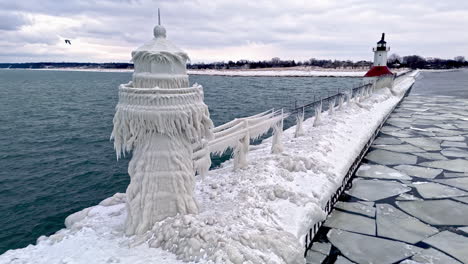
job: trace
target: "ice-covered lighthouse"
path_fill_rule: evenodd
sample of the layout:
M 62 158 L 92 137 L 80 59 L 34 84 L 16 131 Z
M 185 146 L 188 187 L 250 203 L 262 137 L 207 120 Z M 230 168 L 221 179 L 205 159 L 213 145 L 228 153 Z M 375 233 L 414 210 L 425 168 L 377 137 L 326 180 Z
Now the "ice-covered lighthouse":
M 381 40 L 377 42 L 377 47 L 373 48 L 374 56 L 374 61 L 373 65 L 370 70 L 366 73 L 364 77 L 369 81 L 376 82 L 377 88 L 386 87 L 386 86 L 391 87 L 393 83 L 393 74 L 387 66 L 387 54 L 390 48 L 386 46 L 385 33 L 382 33 Z
M 197 162 L 193 162 L 193 148 L 203 146 L 204 140 L 212 137 L 213 124 L 210 118 L 208 108 L 204 103 L 203 88 L 197 84 L 190 87 L 186 67 L 188 55 L 166 39 L 166 29 L 160 25 L 159 9 L 158 12 L 158 25 L 154 27 L 154 38 L 131 53 L 135 68 L 131 82 L 119 86 L 119 99 L 113 121 L 114 127 L 111 135 L 118 158 L 127 152 L 134 151 L 128 169 L 130 183 L 126 191 L 126 200 L 127 216 L 125 229 L 126 235 L 141 234 L 151 229 L 156 222 L 177 214 L 192 214 L 198 212 L 198 207 L 194 197 L 195 173 Z

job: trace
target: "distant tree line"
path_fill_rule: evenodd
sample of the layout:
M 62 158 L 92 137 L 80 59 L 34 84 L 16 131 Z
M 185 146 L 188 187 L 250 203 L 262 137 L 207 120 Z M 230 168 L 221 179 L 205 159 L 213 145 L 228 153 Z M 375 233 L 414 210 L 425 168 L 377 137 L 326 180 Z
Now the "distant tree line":
M 270 68 L 284 68 L 302 66 L 327 68 L 364 69 L 370 68 L 372 62 L 363 60 L 355 62 L 348 60 L 327 60 L 311 58 L 305 61 L 285 60 L 275 57 L 270 60 L 256 61 L 242 60 L 236 61 L 205 63 L 191 63 L 187 64 L 187 69 L 247 69 Z M 463 56 L 458 56 L 453 59 L 426 58 L 416 55 L 406 56 L 402 57 L 396 54 L 391 54 L 388 59 L 388 66 L 391 68 L 448 69 L 464 67 L 468 67 L 468 63 Z M 88 63 L 66 62 L 39 62 L 35 63 L 0 63 L 0 68 L 24 69 L 61 68 L 85 68 L 118 69 L 133 69 L 133 64 L 129 63 Z
M 312 66 L 324 68 L 367 68 L 371 66 L 373 62 L 367 61 L 362 61 L 354 62 L 350 60 L 343 61 L 339 60 L 325 60 L 317 59 L 313 58 L 305 61 L 285 60 L 276 57 L 270 60 L 256 61 L 242 60 L 236 61 L 205 63 L 194 63 L 186 65 L 190 69 L 247 69 L 270 68 L 283 68 L 301 66 Z
M 400 68 L 400 67 L 416 69 L 450 69 L 464 67 L 468 67 L 468 61 L 466 61 L 464 56 L 458 56 L 453 59 L 446 59 L 434 58 L 430 57 L 426 58 L 420 57 L 422 56 L 414 55 L 406 56 L 402 57 L 396 54 L 393 54 L 389 56 L 387 63 L 389 67 L 394 68 Z
M 133 64 L 127 63 L 89 63 L 67 62 L 36 62 L 34 63 L 0 63 L 0 68 L 24 69 L 34 69 L 57 68 L 85 68 L 83 69 L 89 68 L 96 69 L 94 68 L 111 69 L 133 69 Z

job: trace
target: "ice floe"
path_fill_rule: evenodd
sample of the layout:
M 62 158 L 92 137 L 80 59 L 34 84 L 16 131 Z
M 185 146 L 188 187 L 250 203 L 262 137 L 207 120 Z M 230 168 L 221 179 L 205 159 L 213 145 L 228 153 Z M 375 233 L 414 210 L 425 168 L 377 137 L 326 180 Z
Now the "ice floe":
M 377 225 L 377 234 L 381 237 L 385 237 L 406 242 L 409 243 L 414 244 L 438 232 L 438 229 L 430 226 L 411 216 L 410 216 L 389 204 L 377 204 L 377 215 L 376 219 Z
M 370 235 L 374 235 L 375 237 L 376 231 L 375 220 L 370 218 L 354 214 L 343 212 L 338 210 L 334 210 L 329 216 L 325 222 L 323 226 L 344 230 Z
M 412 201 L 421 200 L 423 199 L 414 196 L 414 195 L 406 193 L 402 193 L 404 194 L 400 194 L 396 199 L 396 200 L 403 201 Z
M 398 207 L 407 213 L 429 224 L 434 225 L 468 225 L 468 205 L 458 202 L 447 199 L 441 200 L 435 200 L 413 201 L 397 201 L 396 203 Z
M 350 195 L 357 198 L 368 201 L 375 201 L 394 196 L 407 192 L 411 190 L 411 188 L 405 185 L 395 181 L 368 180 L 357 179 L 353 181 L 352 188 L 346 192 Z
M 325 255 L 329 255 L 331 249 L 331 245 L 330 243 L 322 242 L 316 242 L 312 244 L 311 250 L 314 251 L 321 253 Z
M 413 153 L 417 156 L 422 157 L 429 160 L 447 160 L 447 157 L 444 156 L 439 153 L 433 153 L 428 152 L 424 153 Z
M 447 157 L 451 157 L 466 158 L 468 157 L 468 152 L 467 150 L 463 150 L 459 148 L 446 148 L 441 151 L 441 155 L 442 154 Z
M 452 186 L 468 191 L 468 177 L 464 177 L 462 178 L 457 178 L 445 179 L 433 180 L 435 181 L 444 184 Z
M 337 208 L 346 211 L 361 214 L 370 217 L 375 217 L 375 213 L 376 211 L 375 207 L 372 206 L 374 205 L 367 205 L 357 202 L 343 202 L 339 201 L 335 204 L 335 208 Z
M 430 249 L 425 249 L 413 256 L 411 259 L 416 262 L 422 264 L 462 264 L 462 263 L 443 253 L 433 248 L 428 248 Z
M 468 173 L 458 173 L 448 172 L 444 172 L 444 177 L 448 178 L 459 177 L 468 177 Z
M 378 137 L 378 138 L 374 140 L 373 145 L 388 145 L 401 144 L 402 142 L 402 141 L 396 138 L 392 137 Z
M 356 173 L 357 176 L 364 177 L 374 178 L 387 179 L 411 180 L 411 177 L 410 177 L 404 173 L 399 171 L 382 165 L 378 165 L 362 164 Z
M 463 148 L 467 148 L 467 144 L 464 142 L 459 142 L 447 141 L 443 141 L 441 145 L 443 147 L 454 147 Z
M 310 251 L 307 253 L 306 260 L 306 264 L 318 264 L 323 262 L 327 256 L 319 252 L 314 251 Z
M 437 234 L 423 241 L 424 242 L 454 257 L 458 260 L 464 263 L 468 263 L 468 237 L 456 234 L 452 232 L 448 231 L 444 231 Z
M 434 139 L 426 137 L 419 137 L 415 138 L 402 138 L 401 140 L 408 143 L 428 151 L 432 151 L 441 150 L 440 143 L 441 145 L 441 140 Z
M 468 204 L 468 197 L 454 197 L 453 199 L 464 203 Z
M 444 170 L 440 169 L 436 169 L 411 165 L 399 165 L 394 167 L 396 169 L 407 174 L 408 175 L 421 178 L 430 178 L 430 179 L 434 178 L 438 175 Z
M 399 152 L 409 153 L 420 152 L 426 152 L 426 151 L 422 149 L 409 144 L 402 144 L 400 145 L 373 145 L 373 147 L 390 151 Z
M 457 142 L 461 141 L 465 141 L 466 139 L 465 137 L 461 136 L 451 136 L 447 137 L 434 137 L 439 140 L 450 141 L 457 141 Z
M 387 264 L 398 262 L 411 256 L 421 251 L 423 249 L 401 242 L 395 241 L 348 232 L 342 230 L 332 229 L 328 232 L 327 236 L 331 243 L 340 250 L 343 255 L 349 259 L 357 263 L 368 264 L 372 263 Z
M 386 165 L 412 164 L 416 164 L 417 162 L 417 157 L 413 155 L 393 152 L 390 151 L 377 149 L 378 150 L 374 150 L 367 154 L 365 158 L 376 163 Z
M 342 256 L 338 256 L 334 264 L 354 264 L 356 263 L 352 262 L 344 257 Z
M 468 194 L 468 193 L 455 188 L 440 184 L 431 182 L 423 182 L 425 183 L 415 184 L 413 185 L 421 196 L 426 199 L 430 199 L 445 198 L 452 197 L 467 196 Z M 467 179 L 468 181 L 468 178 L 464 178 Z M 468 188 L 468 183 L 467 186 Z
M 456 159 L 452 160 L 441 160 L 428 162 L 424 162 L 418 165 L 425 166 L 443 169 L 445 170 L 457 172 L 463 172 L 468 173 L 468 160 L 462 159 Z

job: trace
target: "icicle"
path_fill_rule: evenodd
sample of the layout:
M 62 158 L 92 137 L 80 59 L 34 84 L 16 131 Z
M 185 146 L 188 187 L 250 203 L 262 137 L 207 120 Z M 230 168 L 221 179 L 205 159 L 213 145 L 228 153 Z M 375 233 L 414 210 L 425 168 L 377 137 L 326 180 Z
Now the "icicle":
M 313 126 L 315 127 L 319 125 L 321 122 L 322 103 L 322 101 L 320 101 L 320 103 L 316 106 L 315 107 L 315 118 Z
M 271 152 L 274 154 L 277 154 L 282 152 L 283 150 L 283 146 L 281 138 L 282 137 L 283 127 L 283 109 L 281 112 L 281 119 L 274 127 L 272 143 L 272 148 Z
M 250 142 L 250 138 L 248 130 L 248 120 L 245 120 L 244 123 L 246 131 L 247 132 L 243 138 L 242 138 L 238 141 L 233 153 L 234 157 L 234 171 L 245 168 L 248 166 L 247 158 L 247 154 L 249 149 Z
M 296 123 L 295 138 L 299 137 L 303 135 L 304 135 L 303 125 L 304 117 L 304 108 L 302 108 L 302 111 L 297 114 L 296 119 Z
M 194 154 L 194 166 L 196 171 L 202 178 L 204 180 L 207 173 L 208 173 L 209 169 L 211 166 L 211 160 L 210 153 L 208 147 L 208 141 L 204 139 L 203 138 L 200 148 L 200 150 L 195 153 Z
M 333 116 L 334 114 L 335 103 L 336 104 L 335 100 L 337 99 L 333 98 L 331 101 L 330 99 L 328 112 L 329 116 Z
M 345 101 L 345 96 L 344 94 L 340 94 L 339 99 L 339 103 L 338 110 L 342 110 L 343 109 L 344 99 Z

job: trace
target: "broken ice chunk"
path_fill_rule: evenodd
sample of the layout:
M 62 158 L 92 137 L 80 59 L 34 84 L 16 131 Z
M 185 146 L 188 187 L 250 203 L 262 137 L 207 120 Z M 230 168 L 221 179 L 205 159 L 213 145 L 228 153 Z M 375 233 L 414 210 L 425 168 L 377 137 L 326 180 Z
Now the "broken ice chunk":
M 388 179 L 412 180 L 410 179 L 412 178 L 403 173 L 394 169 L 381 165 L 376 165 L 362 164 L 356 173 L 356 176 L 373 178 Z
M 454 257 L 458 260 L 464 263 L 468 263 L 468 252 L 467 248 L 468 242 L 468 237 L 456 234 L 449 231 L 444 231 L 437 234 L 423 241 L 424 242 L 450 255 Z
M 421 248 L 406 244 L 406 243 L 358 234 L 341 230 L 332 229 L 328 232 L 327 236 L 330 242 L 339 249 L 341 253 L 349 259 L 357 263 L 371 263 L 388 264 L 397 262 L 407 258 L 417 253 L 422 250 Z
M 397 201 L 396 204 L 398 207 L 407 213 L 429 224 L 434 225 L 468 225 L 468 205 L 463 203 L 457 202 L 447 199 L 437 200 L 413 201 Z
M 442 169 L 436 169 L 424 167 L 409 165 L 401 165 L 394 167 L 394 168 L 411 176 L 423 178 L 430 178 L 430 179 L 434 178 L 442 172 Z
M 455 188 L 450 187 L 436 183 L 430 182 L 425 182 L 423 183 L 414 185 L 418 192 L 423 198 L 428 199 L 446 198 L 451 197 L 467 196 L 468 194 L 468 193 Z M 467 183 L 467 188 L 468 186 L 468 182 Z M 464 178 L 466 179 L 468 180 L 468 178 Z
M 342 212 L 338 210 L 333 210 L 325 222 L 323 226 L 334 228 L 351 231 L 353 232 L 371 235 L 375 236 L 376 232 L 375 222 L 374 219 L 358 215 Z
M 357 198 L 368 201 L 374 201 L 398 195 L 407 192 L 411 190 L 411 188 L 406 186 L 405 185 L 395 181 L 368 180 L 357 179 L 353 181 L 353 185 L 351 189 L 347 191 L 348 194 Z
M 377 204 L 377 230 L 378 236 L 390 238 L 414 244 L 438 232 L 438 229 L 434 228 L 403 212 L 388 204 Z
M 417 160 L 417 157 L 413 155 L 406 154 L 393 152 L 384 150 L 377 149 L 367 154 L 365 158 L 376 163 L 386 165 L 390 165 L 411 164 L 416 164 Z

